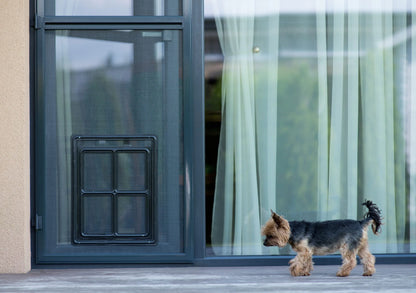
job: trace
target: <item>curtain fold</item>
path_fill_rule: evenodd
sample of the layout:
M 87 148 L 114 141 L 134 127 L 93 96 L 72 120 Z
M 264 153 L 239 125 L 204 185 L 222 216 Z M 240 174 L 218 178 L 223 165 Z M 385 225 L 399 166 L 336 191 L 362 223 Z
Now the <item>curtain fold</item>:
M 412 13 L 411 17 L 412 21 L 412 25 L 410 32 L 412 37 L 411 42 L 411 53 L 410 76 L 410 93 L 408 107 L 410 116 L 407 128 L 407 133 L 409 137 L 407 148 L 410 157 L 409 161 L 410 193 L 409 197 L 410 239 L 410 252 L 416 252 L 416 245 L 411 245 L 416 242 L 416 3 L 412 2 Z
M 255 132 L 253 50 L 254 16 L 251 12 L 255 10 L 255 0 L 245 1 L 243 5 L 229 6 L 236 3 L 225 2 L 217 3 L 220 11 L 228 11 L 230 7 L 238 13 L 237 17 L 232 15 L 216 20 L 219 39 L 224 56 L 222 86 L 222 104 L 223 122 L 221 128 L 218 156 L 218 174 L 216 182 L 215 200 L 213 209 L 212 240 L 217 254 L 257 254 L 261 252 L 261 240 L 259 231 L 260 221 L 258 214 L 259 207 L 257 175 Z
M 56 69 L 57 119 L 57 138 L 58 170 L 63 170 L 68 169 L 72 164 L 72 148 L 70 138 L 72 135 L 72 118 L 71 95 L 71 83 L 69 54 L 67 37 L 68 32 L 61 31 L 60 36 L 56 36 Z M 57 200 L 57 210 L 61 211 L 58 216 L 58 225 L 59 227 L 58 242 L 67 244 L 72 242 L 71 233 L 72 219 L 71 215 L 72 199 L 72 174 L 69 172 L 58 172 L 57 176 L 59 189 Z M 71 3 L 58 4 L 56 10 L 56 14 L 72 13 L 78 4 L 76 0 Z
M 215 2 L 216 11 L 227 14 L 222 18 L 216 17 L 217 30 L 224 58 L 222 85 L 222 122 L 218 154 L 217 177 L 213 212 L 212 237 L 214 251 L 219 254 L 260 254 L 264 252 L 261 242 L 260 233 L 261 223 L 265 222 L 270 214 L 270 208 L 276 208 L 276 196 L 269 196 L 276 193 L 277 94 L 279 30 L 278 3 L 267 0 L 269 7 L 276 12 L 271 16 L 265 15 L 261 19 L 255 18 L 257 6 L 255 0 L 245 0 L 243 6 L 234 2 Z M 265 210 L 259 207 L 270 207 Z
M 358 46 L 359 42 L 358 31 L 359 18 L 357 12 L 348 14 L 345 12 L 359 8 L 359 1 L 339 1 L 336 11 L 332 11 L 333 18 L 331 23 L 326 24 L 325 20 L 327 11 L 325 7 L 326 1 L 318 1 L 318 11 L 325 11 L 317 13 L 317 26 L 318 78 L 320 86 L 319 97 L 319 103 L 322 108 L 318 114 L 319 123 L 318 168 L 318 209 L 319 214 L 318 219 L 322 220 L 342 218 L 357 218 L 357 212 L 358 130 L 358 95 L 359 87 L 358 76 L 359 53 Z M 331 73 L 330 106 L 328 106 L 328 79 L 327 58 L 331 61 Z M 327 55 L 326 37 L 328 33 L 332 34 L 331 48 L 333 56 Z
M 317 208 L 319 212 L 318 220 L 323 220 L 327 219 L 327 213 L 326 209 L 328 204 L 328 146 L 329 148 L 328 141 L 328 90 L 327 86 L 328 84 L 327 77 L 328 73 L 327 68 L 327 39 L 326 28 L 327 24 L 326 17 L 326 0 L 316 0 L 316 30 L 317 46 L 318 96 L 318 149 L 317 174 L 318 178 L 317 191 L 318 196 L 317 203 Z
M 56 85 L 57 91 L 57 127 L 58 165 L 58 169 L 65 168 L 67 166 L 71 166 L 71 143 L 67 138 L 72 136 L 72 120 L 70 96 L 70 78 L 67 55 L 67 43 L 64 39 L 57 37 L 56 45 L 57 55 Z M 71 172 L 60 172 L 57 174 L 59 190 L 58 202 L 58 210 L 62 211 L 59 215 L 58 219 L 60 227 L 71 227 L 71 219 L 69 207 L 71 207 Z M 69 243 L 71 242 L 69 230 L 61 229 L 60 228 L 59 241 L 65 243 Z
M 358 214 L 357 201 L 359 201 L 358 194 L 358 154 L 359 124 L 359 16 L 358 12 L 348 12 L 347 19 L 348 26 L 347 45 L 346 49 L 348 53 L 347 58 L 347 69 L 346 74 L 347 82 L 347 99 L 348 103 L 347 108 L 347 138 L 345 142 L 347 146 L 346 156 L 347 174 L 346 186 L 347 186 L 346 194 L 347 202 L 345 205 L 347 208 L 347 212 L 342 216 L 354 219 L 358 218 L 362 215 Z M 347 7 L 348 11 L 359 10 L 360 0 L 351 0 L 347 2 Z
M 368 28 L 367 33 L 362 33 L 362 50 L 367 53 L 361 61 L 361 92 L 363 128 L 363 195 L 368 198 L 376 196 L 378 205 L 383 206 L 384 217 L 388 217 L 385 230 L 379 238 L 384 239 L 383 243 L 378 243 L 380 251 L 388 251 L 387 244 L 394 245 L 394 241 L 386 241 L 394 237 L 396 230 L 394 203 L 395 194 L 394 189 L 394 160 L 392 124 L 393 122 L 392 87 L 388 85 L 392 82 L 390 65 L 392 61 L 391 48 L 388 44 L 381 46 L 376 43 L 391 35 L 392 26 L 391 19 L 391 8 L 383 7 L 390 10 L 388 14 L 376 13 L 366 16 L 363 20 L 362 32 L 364 27 Z M 372 1 L 374 9 L 380 5 Z
M 339 1 L 338 11 L 333 11 L 333 22 L 332 26 L 333 32 L 333 43 L 332 48 L 333 52 L 332 63 L 332 78 L 330 120 L 330 126 L 329 133 L 330 137 L 329 146 L 329 158 L 328 156 L 329 166 L 328 199 L 326 210 L 327 214 L 326 218 L 329 219 L 339 218 L 341 211 L 341 200 L 345 198 L 345 190 L 346 186 L 345 182 L 346 172 L 345 152 L 343 151 L 345 146 L 346 116 L 344 104 L 344 95 L 344 59 L 345 17 L 345 1 Z

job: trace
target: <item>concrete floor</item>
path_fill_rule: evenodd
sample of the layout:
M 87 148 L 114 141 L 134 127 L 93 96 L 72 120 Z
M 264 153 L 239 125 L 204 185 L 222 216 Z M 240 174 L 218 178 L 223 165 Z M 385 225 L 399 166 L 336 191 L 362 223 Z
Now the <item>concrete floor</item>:
M 366 292 L 416 292 L 416 265 L 376 265 L 377 273 L 371 277 L 361 277 L 362 267 L 358 265 L 349 277 L 339 278 L 335 276 L 337 266 L 316 266 L 311 276 L 307 277 L 291 277 L 287 267 L 283 266 L 274 267 L 270 266 L 256 267 L 145 267 L 137 268 L 61 269 L 36 269 L 27 274 L 15 275 L 8 274 L 0 275 L 0 292 L 158 292 L 266 292 Z

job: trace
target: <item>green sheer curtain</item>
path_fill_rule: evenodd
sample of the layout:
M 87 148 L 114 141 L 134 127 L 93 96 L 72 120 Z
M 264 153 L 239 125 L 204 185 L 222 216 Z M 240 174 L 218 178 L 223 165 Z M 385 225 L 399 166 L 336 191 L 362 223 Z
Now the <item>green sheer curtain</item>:
M 268 97 L 277 95 L 277 84 L 268 82 L 269 79 L 277 80 L 278 68 L 278 33 L 279 23 L 278 14 L 266 18 L 261 22 L 256 21 L 253 13 L 258 7 L 254 1 L 245 1 L 244 5 L 239 5 L 234 1 L 219 3 L 215 7 L 218 12 L 223 11 L 232 12 L 227 17 L 216 20 L 219 38 L 224 55 L 222 100 L 223 119 L 220 138 L 218 169 L 221 175 L 217 176 L 212 236 L 216 254 L 261 254 L 263 250 L 258 227 L 269 217 L 269 211 L 261 211 L 261 206 L 276 207 L 275 198 L 267 195 L 276 193 L 276 153 L 277 101 Z M 277 2 L 271 4 L 270 9 L 278 9 Z M 256 37 L 260 33 L 268 36 L 261 38 Z M 257 176 L 260 170 L 264 170 L 263 176 Z
M 258 215 L 259 208 L 256 158 L 254 90 L 254 83 L 252 50 L 254 45 L 254 17 L 249 13 L 255 9 L 255 1 L 247 1 L 242 5 L 233 6 L 241 16 L 230 16 L 226 18 L 217 20 L 218 33 L 224 57 L 222 97 L 223 95 L 222 111 L 227 113 L 222 122 L 219 153 L 218 169 L 222 171 L 223 176 L 218 176 L 216 182 L 216 191 L 214 207 L 213 230 L 213 240 L 220 243 L 218 254 L 243 254 L 260 253 L 261 246 L 254 244 L 261 241 L 257 229 L 260 225 L 260 219 Z M 229 5 L 232 3 L 224 3 L 222 5 Z M 223 214 L 223 210 L 229 211 Z
M 397 238 L 404 239 L 404 228 L 406 224 L 403 215 L 406 209 L 405 177 L 405 152 L 403 136 L 398 134 L 403 131 L 403 120 L 401 90 L 400 86 L 394 87 L 395 78 L 404 70 L 405 43 L 394 44 L 395 34 L 406 29 L 406 18 L 404 2 L 396 1 L 370 1 L 362 8 L 369 9 L 373 13 L 360 13 L 360 1 L 345 1 L 339 3 L 332 15 L 332 23 L 325 25 L 327 33 L 332 29 L 333 37 L 326 45 L 333 48 L 333 55 L 326 58 L 332 63 L 331 72 L 332 88 L 324 87 L 319 97 L 324 112 L 329 112 L 329 118 L 319 115 L 322 122 L 320 145 L 328 145 L 329 150 L 320 149 L 319 173 L 320 181 L 325 182 L 321 187 L 318 194 L 320 219 L 349 218 L 361 217 L 357 210 L 357 200 L 363 196 L 371 199 L 381 206 L 386 219 L 384 231 L 377 239 L 376 252 L 394 252 L 398 251 Z M 328 67 L 321 67 L 319 74 L 321 83 L 327 82 Z M 319 43 L 323 47 L 326 40 L 321 36 Z M 326 22 L 321 13 L 319 25 Z M 325 100 L 329 96 L 330 106 Z M 398 62 L 393 65 L 394 59 Z M 330 93 L 325 92 L 326 88 Z
M 215 6 L 217 30 L 224 58 L 222 82 L 222 117 L 212 229 L 212 243 L 215 254 L 266 254 L 287 253 L 288 250 L 265 249 L 261 247 L 260 230 L 272 207 L 291 220 L 324 220 L 340 218 L 361 218 L 364 212 L 360 204 L 366 198 L 375 201 L 383 211 L 385 225 L 380 236 L 371 237 L 372 251 L 376 253 L 399 253 L 415 251 L 416 159 L 416 96 L 415 91 L 416 29 L 415 5 L 410 1 L 364 1 L 354 0 L 334 1 L 324 0 L 287 2 L 262 0 L 227 1 L 207 0 L 205 4 Z M 297 123 L 294 117 L 302 115 L 309 118 Z M 305 163 L 289 163 L 306 157 Z M 304 40 L 300 31 L 309 32 Z M 297 136 L 298 141 L 288 139 Z M 407 23 L 411 13 L 411 24 Z M 297 75 L 292 73 L 299 67 Z

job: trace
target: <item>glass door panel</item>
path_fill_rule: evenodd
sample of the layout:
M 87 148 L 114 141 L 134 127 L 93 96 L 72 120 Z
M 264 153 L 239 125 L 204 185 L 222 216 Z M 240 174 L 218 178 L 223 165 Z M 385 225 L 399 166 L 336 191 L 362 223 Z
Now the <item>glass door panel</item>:
M 182 54 L 182 35 L 178 30 L 46 30 L 45 35 L 45 65 L 44 96 L 37 101 L 37 134 L 36 141 L 38 178 L 37 193 L 44 195 L 37 208 L 43 224 L 37 232 L 38 246 L 37 258 L 40 263 L 60 260 L 70 262 L 119 261 L 130 262 L 187 259 L 188 248 L 186 244 L 184 199 L 183 134 Z

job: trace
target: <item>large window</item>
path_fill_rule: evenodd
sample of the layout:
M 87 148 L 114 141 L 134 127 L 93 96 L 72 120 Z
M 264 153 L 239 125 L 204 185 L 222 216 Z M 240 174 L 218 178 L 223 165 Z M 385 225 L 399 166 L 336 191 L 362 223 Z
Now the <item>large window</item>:
M 361 1 L 306 0 L 286 1 L 253 0 L 233 1 L 205 0 L 206 151 L 207 251 L 207 255 L 249 255 L 290 254 L 288 246 L 282 249 L 262 247 L 260 229 L 270 215 L 270 209 L 276 210 L 290 220 L 327 220 L 341 218 L 361 219 L 365 211 L 361 205 L 365 198 L 372 200 L 381 208 L 384 218 L 383 230 L 379 236 L 370 235 L 370 247 L 373 253 L 416 253 L 416 4 L 407 0 Z

